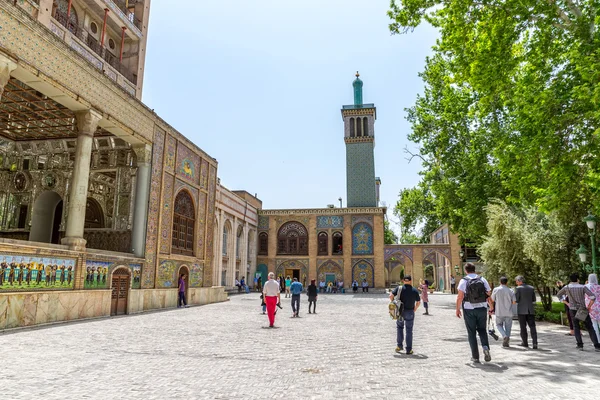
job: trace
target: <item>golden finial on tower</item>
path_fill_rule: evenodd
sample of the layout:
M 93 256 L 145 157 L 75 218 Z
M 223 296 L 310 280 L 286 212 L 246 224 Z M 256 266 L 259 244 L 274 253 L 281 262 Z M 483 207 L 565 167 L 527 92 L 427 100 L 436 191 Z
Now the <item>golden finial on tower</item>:
M 357 71 L 355 76 L 358 78 L 360 77 L 359 71 Z

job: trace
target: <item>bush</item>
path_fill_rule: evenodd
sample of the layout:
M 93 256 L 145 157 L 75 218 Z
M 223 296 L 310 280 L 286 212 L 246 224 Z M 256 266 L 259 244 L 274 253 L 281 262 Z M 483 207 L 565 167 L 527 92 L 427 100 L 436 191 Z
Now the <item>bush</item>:
M 560 313 L 563 313 L 564 324 L 568 325 L 568 321 L 567 317 L 565 313 L 564 304 L 559 302 L 553 302 L 552 306 L 550 311 L 545 311 L 542 304 L 539 301 L 535 306 L 536 319 L 540 321 L 545 321 L 560 324 L 561 320 Z

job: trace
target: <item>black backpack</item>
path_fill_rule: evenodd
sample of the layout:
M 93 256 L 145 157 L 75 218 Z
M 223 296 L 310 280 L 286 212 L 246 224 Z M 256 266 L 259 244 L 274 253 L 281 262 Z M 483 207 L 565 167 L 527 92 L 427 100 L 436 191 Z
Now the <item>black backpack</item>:
M 487 295 L 485 285 L 481 277 L 478 276 L 477 278 L 469 279 L 467 282 L 465 297 L 465 301 L 472 303 L 485 303 L 487 300 Z

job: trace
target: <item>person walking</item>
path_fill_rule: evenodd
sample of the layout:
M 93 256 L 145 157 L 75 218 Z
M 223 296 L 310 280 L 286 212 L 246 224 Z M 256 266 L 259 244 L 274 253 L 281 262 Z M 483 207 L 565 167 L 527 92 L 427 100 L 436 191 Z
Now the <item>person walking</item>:
M 298 279 L 294 277 L 289 289 L 291 293 L 291 304 L 293 313 L 292 317 L 299 317 L 300 301 L 300 296 L 303 290 L 303 286 L 298 280 Z
M 571 315 L 569 307 L 568 296 L 564 295 L 566 296 L 559 297 L 559 300 L 564 304 L 565 312 L 567 316 L 568 321 L 570 330 L 568 334 L 565 335 L 570 336 L 575 336 L 574 332 L 573 319 Z M 562 281 L 556 281 L 556 286 L 559 291 L 565 286 Z
M 287 276 L 287 277 L 285 280 L 285 296 L 286 298 L 290 297 L 290 288 L 292 281 L 290 277 L 291 276 Z
M 178 284 L 178 308 L 182 308 L 183 307 L 188 308 L 185 295 L 185 275 L 182 273 L 180 276 Z
M 593 328 L 596 334 L 596 338 L 600 343 L 600 302 L 596 301 L 592 302 L 587 294 L 586 297 L 586 306 L 589 307 L 589 312 Z M 600 286 L 598 283 L 598 279 L 596 274 L 590 274 L 588 277 L 588 284 L 586 285 L 596 298 L 600 297 Z
M 418 290 L 412 286 L 412 279 L 410 275 L 408 275 L 403 278 L 403 285 L 400 285 L 395 288 L 390 295 L 390 301 L 399 300 L 403 305 L 403 309 L 399 317 L 396 321 L 397 327 L 397 346 L 395 350 L 396 353 L 401 353 L 404 349 L 404 330 L 406 327 L 406 354 L 410 355 L 413 354 L 413 330 L 415 313 L 419 307 L 421 299 Z
M 517 287 L 515 290 L 515 295 L 517 306 L 517 311 L 520 328 L 521 343 L 518 345 L 527 348 L 529 347 L 528 342 L 527 326 L 529 326 L 534 350 L 538 348 L 537 333 L 535 319 L 535 310 L 536 296 L 534 288 L 532 286 L 525 284 L 525 280 L 523 276 L 517 276 L 515 280 Z
M 575 273 L 571 275 L 569 284 L 561 289 L 557 294 L 558 299 L 567 294 L 569 301 L 569 310 L 572 317 L 576 340 L 578 349 L 583 351 L 583 343 L 579 321 L 584 322 L 589 334 L 591 340 L 596 350 L 600 352 L 600 345 L 592 324 L 589 312 L 593 307 L 596 301 L 596 297 L 592 291 L 587 287 L 580 284 L 578 274 Z M 588 306 L 586 307 L 585 295 L 587 295 L 589 300 Z
M 421 300 L 422 300 L 425 311 L 422 315 L 429 315 L 428 310 L 428 299 L 429 281 L 425 280 L 419 287 L 421 294 Z
M 450 277 L 451 291 L 452 294 L 456 294 L 456 281 L 455 277 L 451 275 Z
M 267 312 L 269 320 L 269 326 L 270 328 L 274 327 L 276 306 L 280 301 L 280 287 L 279 283 L 275 279 L 275 275 L 272 271 L 268 275 L 268 281 L 264 284 L 263 289 L 263 293 L 267 307 Z
M 490 310 L 495 313 L 496 319 L 496 325 L 500 333 L 503 337 L 503 341 L 502 346 L 508 349 L 509 345 L 512 325 L 513 309 L 513 305 L 516 304 L 515 292 L 507 286 L 508 278 L 504 276 L 500 278 L 500 286 L 494 289 L 491 296 L 493 308 Z
M 316 287 L 315 280 L 311 280 L 311 284 L 308 286 L 307 291 L 309 305 L 308 306 L 308 313 L 311 314 L 311 306 L 312 304 L 313 311 L 312 313 L 316 314 L 316 305 L 318 294 L 317 285 Z
M 487 321 L 487 304 L 491 291 L 489 284 L 485 279 L 475 273 L 475 265 L 471 263 L 466 263 L 464 268 L 467 275 L 460 281 L 457 288 L 458 294 L 456 304 L 456 317 L 462 318 L 461 307 L 464 312 L 464 319 L 468 335 L 468 339 L 472 356 L 471 361 L 475 363 L 480 363 L 480 355 L 477 340 L 477 333 L 484 353 L 484 360 L 487 362 L 491 361 L 491 357 L 488 338 L 486 329 Z

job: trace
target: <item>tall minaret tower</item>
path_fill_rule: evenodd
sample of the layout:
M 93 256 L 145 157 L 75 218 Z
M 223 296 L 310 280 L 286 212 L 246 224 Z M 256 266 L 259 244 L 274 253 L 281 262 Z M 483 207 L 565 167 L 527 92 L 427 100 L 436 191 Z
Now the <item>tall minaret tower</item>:
M 344 123 L 344 138 L 346 145 L 347 193 L 347 207 L 378 207 L 374 161 L 374 124 L 376 117 L 376 109 L 374 104 L 363 104 L 362 88 L 364 83 L 359 79 L 360 73 L 356 72 L 356 79 L 353 83 L 354 95 L 354 105 L 343 105 L 342 112 Z

